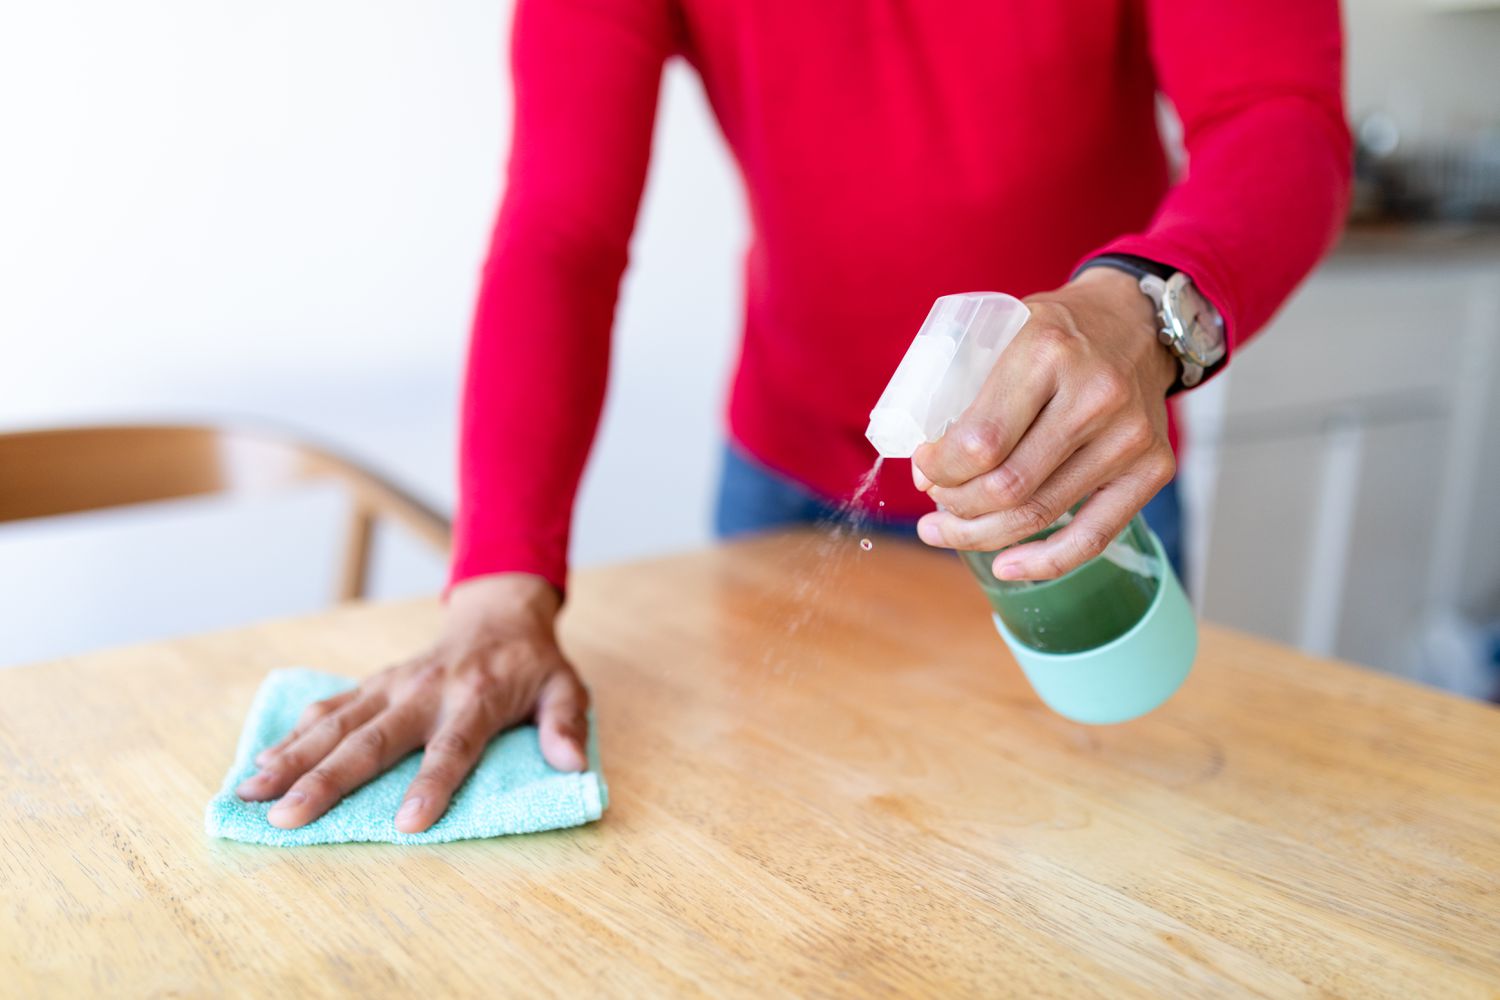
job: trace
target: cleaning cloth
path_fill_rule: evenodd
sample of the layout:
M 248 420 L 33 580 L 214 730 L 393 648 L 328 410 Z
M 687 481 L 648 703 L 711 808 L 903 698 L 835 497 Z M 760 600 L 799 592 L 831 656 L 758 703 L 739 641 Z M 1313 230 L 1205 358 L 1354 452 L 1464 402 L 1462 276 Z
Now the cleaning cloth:
M 580 773 L 555 771 L 541 756 L 536 726 L 523 726 L 500 734 L 490 742 L 473 774 L 457 790 L 446 813 L 429 830 L 411 835 L 396 831 L 393 818 L 419 766 L 421 753 L 413 753 L 382 775 L 347 796 L 322 817 L 298 829 L 282 830 L 266 819 L 273 802 L 244 802 L 234 793 L 238 785 L 256 771 L 254 756 L 290 731 L 307 705 L 356 686 L 349 678 L 298 668 L 271 671 L 258 691 L 238 743 L 234 763 L 206 811 L 206 829 L 209 835 L 245 842 L 283 846 L 352 842 L 433 843 L 573 827 L 599 819 L 607 803 L 607 790 L 599 770 L 596 745 L 591 734 L 588 770 Z

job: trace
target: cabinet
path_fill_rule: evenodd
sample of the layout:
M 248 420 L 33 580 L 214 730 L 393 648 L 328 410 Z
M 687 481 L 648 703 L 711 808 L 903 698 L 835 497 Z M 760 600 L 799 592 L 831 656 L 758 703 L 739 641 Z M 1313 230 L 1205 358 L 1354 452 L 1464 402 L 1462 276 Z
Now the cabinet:
M 1294 297 L 1266 331 L 1237 355 L 1227 373 L 1186 400 L 1187 449 L 1182 472 L 1191 518 L 1192 578 L 1201 612 L 1210 620 L 1471 694 L 1489 694 L 1493 679 L 1480 653 L 1452 640 L 1455 630 L 1500 619 L 1500 307 L 1500 235 L 1438 232 L 1352 236 Z

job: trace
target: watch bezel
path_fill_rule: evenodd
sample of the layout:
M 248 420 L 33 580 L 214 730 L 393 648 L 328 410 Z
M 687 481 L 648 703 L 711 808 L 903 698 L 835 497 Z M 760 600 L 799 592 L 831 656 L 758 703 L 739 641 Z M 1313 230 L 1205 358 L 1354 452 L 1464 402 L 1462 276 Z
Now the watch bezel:
M 1200 291 L 1185 272 L 1177 271 L 1166 280 L 1161 308 L 1164 331 L 1170 339 L 1174 350 L 1183 360 L 1205 369 L 1210 368 L 1223 359 L 1227 349 L 1222 318 L 1217 309 Z M 1188 316 L 1194 317 L 1195 321 L 1189 325 Z M 1210 322 L 1204 322 L 1203 317 L 1208 317 Z

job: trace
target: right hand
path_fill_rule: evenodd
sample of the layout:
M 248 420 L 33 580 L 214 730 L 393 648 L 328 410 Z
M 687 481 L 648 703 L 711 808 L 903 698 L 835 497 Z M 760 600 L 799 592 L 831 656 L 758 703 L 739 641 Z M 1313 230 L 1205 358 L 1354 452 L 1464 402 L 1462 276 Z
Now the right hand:
M 566 772 L 586 769 L 588 693 L 557 644 L 555 624 L 561 601 L 557 591 L 542 578 L 526 574 L 499 574 L 465 580 L 450 592 L 443 634 L 432 650 L 376 674 L 352 690 L 310 705 L 291 734 L 255 757 L 260 770 L 237 788 L 238 796 L 252 802 L 280 798 L 267 815 L 273 826 L 295 829 L 321 816 L 344 796 L 378 776 L 418 747 L 426 747 L 421 766 L 395 817 L 399 832 L 420 833 L 438 820 L 494 735 L 531 718 L 537 722 L 541 752 L 550 766 Z

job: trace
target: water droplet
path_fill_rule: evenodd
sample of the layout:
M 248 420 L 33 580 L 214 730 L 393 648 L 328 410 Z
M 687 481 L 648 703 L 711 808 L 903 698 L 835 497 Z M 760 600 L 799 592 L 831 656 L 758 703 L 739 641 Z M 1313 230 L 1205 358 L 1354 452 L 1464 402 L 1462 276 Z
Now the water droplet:
M 878 502 L 878 506 L 882 508 L 886 507 L 886 502 L 882 500 Z
M 873 542 L 868 538 L 862 538 L 859 544 L 862 550 L 869 551 L 873 548 Z

